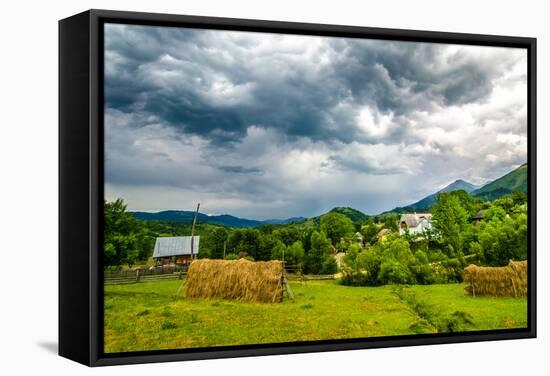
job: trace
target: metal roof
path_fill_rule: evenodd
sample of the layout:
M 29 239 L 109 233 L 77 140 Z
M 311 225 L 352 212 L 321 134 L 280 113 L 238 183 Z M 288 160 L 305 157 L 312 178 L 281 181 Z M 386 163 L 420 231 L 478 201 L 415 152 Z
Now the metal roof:
M 182 236 L 180 237 L 164 237 L 156 238 L 156 241 L 154 249 L 153 258 L 166 257 L 176 256 L 183 255 L 191 255 L 191 236 Z M 193 253 L 198 255 L 199 249 L 200 236 L 194 236 Z
M 416 213 L 412 214 L 402 214 L 401 216 L 400 223 L 406 222 L 407 227 L 411 228 L 412 227 L 417 227 L 420 222 L 425 218 L 428 222 L 431 221 L 432 215 L 431 213 Z
M 477 214 L 472 218 L 475 219 L 483 219 L 486 211 L 488 210 L 486 209 L 482 209 L 477 212 Z

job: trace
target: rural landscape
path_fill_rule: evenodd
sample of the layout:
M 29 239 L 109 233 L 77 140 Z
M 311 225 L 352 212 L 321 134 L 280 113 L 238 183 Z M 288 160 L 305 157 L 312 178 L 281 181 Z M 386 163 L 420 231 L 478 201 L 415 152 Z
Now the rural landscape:
M 120 270 L 131 278 L 105 286 L 105 351 L 110 352 L 133 351 L 348 338 L 518 328 L 527 326 L 527 303 L 524 291 L 502 297 L 495 293 L 474 297 L 466 291 L 469 282 L 464 280 L 464 268 L 471 264 L 504 268 L 511 261 L 527 260 L 527 165 L 523 166 L 477 190 L 465 182 L 458 182 L 407 207 L 400 208 L 375 216 L 369 216 L 350 208 L 336 208 L 320 216 L 307 219 L 293 219 L 287 223 L 259 223 L 228 216 L 221 218 L 202 215 L 194 231 L 201 241 L 196 253 L 196 259 L 210 259 L 262 261 L 284 260 L 292 298 L 285 293 L 281 302 L 271 303 L 225 299 L 195 299 L 185 297 L 185 275 L 181 276 L 169 265 L 176 265 L 176 256 L 172 257 L 160 279 L 135 283 L 135 270 L 164 268 L 152 257 L 156 238 L 185 236 L 191 233 L 193 212 L 130 213 L 121 200 L 105 204 L 105 259 L 108 271 Z M 420 233 L 411 234 L 404 220 L 410 214 L 431 213 L 430 227 Z
M 527 139 L 527 55 L 524 49 L 401 41 L 106 23 L 104 33 L 104 226 L 103 240 L 104 352 L 112 353 L 399 336 L 414 336 L 528 328 L 529 206 Z

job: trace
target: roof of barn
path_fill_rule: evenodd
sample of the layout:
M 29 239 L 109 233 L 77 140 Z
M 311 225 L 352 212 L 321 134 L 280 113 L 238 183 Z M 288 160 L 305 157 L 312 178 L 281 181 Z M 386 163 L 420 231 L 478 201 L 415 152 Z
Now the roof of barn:
M 166 257 L 185 255 L 191 255 L 191 236 L 182 236 L 178 237 L 162 237 L 156 238 L 156 240 L 153 254 L 153 258 Z M 198 254 L 199 250 L 200 236 L 194 236 L 193 253 Z

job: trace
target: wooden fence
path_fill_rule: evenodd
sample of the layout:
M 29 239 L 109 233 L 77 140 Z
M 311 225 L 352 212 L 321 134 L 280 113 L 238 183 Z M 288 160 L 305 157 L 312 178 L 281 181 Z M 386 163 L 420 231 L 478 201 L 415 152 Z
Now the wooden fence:
M 188 266 L 172 266 L 168 267 L 149 269 L 121 270 L 117 271 L 104 271 L 104 284 L 108 285 L 115 284 L 128 284 L 144 282 L 148 282 L 169 280 L 184 279 L 187 273 Z M 335 278 L 333 274 L 327 275 L 306 275 L 302 273 L 302 269 L 296 265 L 286 264 L 285 262 L 285 271 L 288 280 L 295 281 L 326 280 L 331 280 Z
M 116 271 L 104 271 L 104 284 L 127 284 L 143 282 L 147 282 L 168 280 L 183 279 L 187 273 L 187 267 L 177 266 L 172 266 L 170 267 L 166 267 L 150 269 L 140 269 Z
M 331 274 L 325 275 L 303 274 L 302 268 L 299 266 L 287 263 L 285 263 L 285 270 L 287 279 L 291 281 L 299 281 L 322 280 L 331 280 L 335 279 L 335 275 Z

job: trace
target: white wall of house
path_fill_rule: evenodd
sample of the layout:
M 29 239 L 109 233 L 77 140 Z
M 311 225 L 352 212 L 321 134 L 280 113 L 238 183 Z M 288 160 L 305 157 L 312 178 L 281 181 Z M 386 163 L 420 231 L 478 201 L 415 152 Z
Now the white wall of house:
M 399 235 L 404 235 L 408 230 L 408 233 L 412 235 L 421 234 L 428 230 L 432 228 L 431 222 L 424 218 L 420 220 L 420 221 L 416 227 L 401 228 L 400 226 L 399 231 Z

